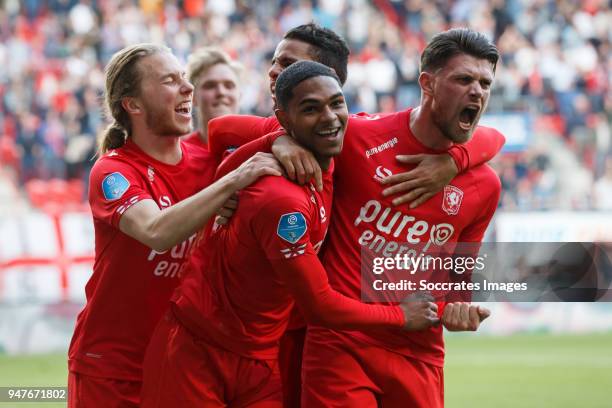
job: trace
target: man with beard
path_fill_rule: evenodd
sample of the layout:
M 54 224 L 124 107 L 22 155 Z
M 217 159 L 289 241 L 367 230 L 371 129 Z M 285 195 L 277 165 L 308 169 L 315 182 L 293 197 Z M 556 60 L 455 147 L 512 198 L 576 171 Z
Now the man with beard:
M 351 120 L 343 153 L 336 159 L 336 179 L 332 219 L 322 258 L 333 288 L 353 299 L 361 299 L 361 253 L 366 250 L 377 256 L 392 257 L 416 247 L 428 246 L 435 250 L 461 242 L 480 243 L 497 206 L 501 188 L 499 177 L 488 165 L 475 167 L 456 176 L 447 187 L 417 208 L 394 204 L 391 197 L 396 187 L 385 189 L 376 174 L 392 175 L 383 179 L 383 184 L 396 183 L 405 169 L 396 161 L 397 151 L 427 154 L 445 151 L 454 145 L 466 143 L 476 131 L 488 133 L 496 131 L 476 125 L 487 106 L 499 54 L 495 46 L 483 35 L 468 29 L 454 29 L 435 35 L 421 54 L 421 102 L 420 106 L 382 117 Z M 359 331 L 332 330 L 314 325 L 309 326 L 304 350 L 302 402 L 303 407 L 443 407 L 443 375 L 444 347 L 442 326 L 451 331 L 476 330 L 482 320 L 490 314 L 487 309 L 464 302 L 449 303 L 439 302 L 442 325 L 417 332 L 406 334 L 394 329 Z
M 144 351 L 154 327 L 167 306 L 171 293 L 178 283 L 184 260 L 197 232 L 235 191 L 245 187 L 262 175 L 281 175 L 274 159 L 265 155 L 259 155 L 224 178 L 211 185 L 217 163 L 205 149 L 181 141 L 180 136 L 191 131 L 191 114 L 193 87 L 186 79 L 184 70 L 167 47 L 153 44 L 138 44 L 121 50 L 114 55 L 106 68 L 106 104 L 113 122 L 105 133 L 100 148 L 100 156 L 90 175 L 89 196 L 95 231 L 95 258 L 93 274 L 86 287 L 87 304 L 78 317 L 69 352 L 68 407 L 139 407 Z
M 320 194 L 312 185 L 299 186 L 283 178 L 273 177 L 264 178 L 241 191 L 239 207 L 227 227 L 222 227 L 196 247 L 187 265 L 186 277 L 173 300 L 171 309 L 156 330 L 146 355 L 142 407 L 193 406 L 220 407 L 282 407 L 281 380 L 277 362 L 279 342 L 288 324 L 292 308 L 297 305 L 308 322 L 334 328 L 396 328 L 400 330 L 421 330 L 438 322 L 436 304 L 426 299 L 396 306 L 367 305 L 334 292 L 328 284 L 326 275 L 317 254 L 327 230 L 331 208 L 333 159 L 341 152 L 348 113 L 338 78 L 331 68 L 312 61 L 300 61 L 283 71 L 276 84 L 278 103 L 276 114 L 283 127 L 296 143 L 312 152 L 323 170 L 324 188 Z
M 472 140 L 458 140 L 466 143 L 457 143 L 431 148 L 421 143 L 413 143 L 398 135 L 408 133 L 408 111 L 387 115 L 352 115 L 349 119 L 345 150 L 337 160 L 345 165 L 334 177 L 337 186 L 329 239 L 354 237 L 354 242 L 340 242 L 336 253 L 328 256 L 326 250 L 324 260 L 330 261 L 335 257 L 335 269 L 352 265 L 350 270 L 335 277 L 334 281 L 346 278 L 349 282 L 336 286 L 345 294 L 359 299 L 359 277 L 359 249 L 352 248 L 362 240 L 368 244 L 377 243 L 384 239 L 371 231 L 362 231 L 364 224 L 356 224 L 361 207 L 355 208 L 357 198 L 368 192 L 370 199 L 381 195 L 379 179 L 394 185 L 381 193 L 387 196 L 409 191 L 400 197 L 383 199 L 392 206 L 413 202 L 409 209 L 403 204 L 402 211 L 424 211 L 418 205 L 430 199 L 429 205 L 447 194 L 438 192 L 459 172 L 466 173 L 491 159 L 503 145 L 504 137 L 494 129 L 478 127 Z M 276 48 L 269 73 L 271 89 L 282 70 L 299 60 L 315 60 L 332 67 L 341 79 L 346 78 L 348 50 L 344 41 L 331 31 L 308 23 L 290 30 Z M 211 120 L 209 128 L 211 150 L 215 151 L 242 144 L 278 128 L 278 123 L 275 117 L 261 117 L 231 115 Z M 297 406 L 300 392 L 300 375 L 304 324 L 296 317 L 281 343 L 281 369 L 284 373 L 284 387 L 287 406 Z M 303 184 L 318 173 L 316 161 L 308 150 L 275 144 L 274 151 L 291 178 Z M 427 220 L 417 220 L 411 215 L 405 215 L 398 225 L 412 233 L 408 241 L 417 239 L 426 232 Z M 438 113 L 445 112 L 444 97 L 435 100 Z M 406 172 L 406 165 L 420 161 L 419 166 Z M 446 230 L 438 227 L 437 232 L 445 239 Z M 452 169 L 448 172 L 446 163 L 450 156 Z M 268 152 L 274 138 L 268 136 Z M 376 182 L 371 191 L 364 188 Z M 381 156 L 391 163 L 383 165 Z M 380 214 L 388 214 L 391 210 L 384 209 Z M 469 123 L 475 129 L 477 120 Z M 351 290 L 343 291 L 346 284 Z M 482 105 L 477 116 L 484 110 Z M 227 162 L 226 169 L 233 167 Z M 416 155 L 411 158 L 405 154 Z

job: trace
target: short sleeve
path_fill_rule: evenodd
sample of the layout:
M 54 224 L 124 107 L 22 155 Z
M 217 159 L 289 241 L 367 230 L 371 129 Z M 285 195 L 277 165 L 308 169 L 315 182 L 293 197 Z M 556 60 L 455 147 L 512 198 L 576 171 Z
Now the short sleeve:
M 281 196 L 271 196 L 251 220 L 251 226 L 253 233 L 269 260 L 279 260 L 295 258 L 308 253 L 314 253 L 310 239 L 310 231 L 312 219 L 312 213 L 307 196 L 299 191 L 300 194 L 293 195 L 285 194 Z
M 133 205 L 143 200 L 152 198 L 150 192 L 147 190 L 144 179 L 139 173 L 137 169 L 124 162 L 113 160 L 106 160 L 102 157 L 94 166 L 90 174 L 89 195 L 89 200 L 93 216 L 95 218 L 105 222 L 117 228 L 121 217 L 121 216 Z

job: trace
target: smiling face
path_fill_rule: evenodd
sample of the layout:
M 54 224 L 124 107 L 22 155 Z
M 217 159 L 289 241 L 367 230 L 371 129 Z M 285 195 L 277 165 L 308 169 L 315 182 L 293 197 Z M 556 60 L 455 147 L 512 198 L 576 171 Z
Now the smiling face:
M 429 75 L 430 86 L 423 89 L 429 100 L 434 124 L 444 137 L 456 143 L 464 143 L 470 139 L 481 117 L 487 106 L 491 87 L 494 77 L 493 64 L 485 59 L 481 59 L 465 54 L 459 54 L 448 61 L 445 66 L 434 73 L 425 73 L 421 75 Z
M 145 57 L 138 62 L 138 68 L 142 74 L 139 96 L 135 98 L 143 108 L 141 113 L 144 117 L 147 128 L 151 133 L 162 136 L 180 136 L 191 132 L 191 114 L 193 93 L 194 87 L 187 81 L 184 69 L 173 55 L 166 52 L 162 52 Z
M 315 61 L 312 54 L 312 46 L 308 43 L 292 39 L 284 39 L 278 44 L 273 57 L 271 66 L 268 72 L 270 87 L 270 92 L 274 97 L 276 80 L 283 69 L 298 61 L 303 60 Z
M 293 90 L 293 95 L 286 108 L 277 110 L 276 114 L 283 127 L 304 147 L 311 151 L 323 167 L 327 167 L 332 157 L 341 153 L 348 116 L 348 111 L 340 85 L 334 78 L 327 76 L 316 76 L 300 82 Z
M 196 86 L 194 102 L 198 109 L 202 123 L 205 124 L 210 120 L 217 117 L 229 114 L 234 114 L 238 113 L 239 90 L 238 83 L 238 78 L 235 71 L 228 65 L 224 63 L 219 63 L 212 66 L 197 77 L 194 82 Z

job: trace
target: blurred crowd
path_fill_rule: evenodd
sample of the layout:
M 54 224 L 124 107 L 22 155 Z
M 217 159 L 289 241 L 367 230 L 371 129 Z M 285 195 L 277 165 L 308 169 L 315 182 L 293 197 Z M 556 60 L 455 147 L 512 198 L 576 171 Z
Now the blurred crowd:
M 418 73 L 419 53 L 433 34 L 454 26 L 469 26 L 492 37 L 502 53 L 488 113 L 516 114 L 528 119 L 528 142 L 500 155 L 494 162 L 502 180 L 504 190 L 501 205 L 506 210 L 587 209 L 612 210 L 612 170 L 610 125 L 612 112 L 612 53 L 610 47 L 612 14 L 609 0 L 501 0 L 489 1 L 465 0 L 213 0 L 84 0 L 4 0 L 0 5 L 0 177 L 22 187 L 33 179 L 86 179 L 94 156 L 96 135 L 104 124 L 102 100 L 104 66 L 114 52 L 129 44 L 145 41 L 166 42 L 183 62 L 192 50 L 205 45 L 219 45 L 246 67 L 241 84 L 241 112 L 269 116 L 272 106 L 268 91 L 266 74 L 274 48 L 286 30 L 312 20 L 341 34 L 348 42 L 352 52 L 345 91 L 351 111 L 393 111 L 419 103 Z

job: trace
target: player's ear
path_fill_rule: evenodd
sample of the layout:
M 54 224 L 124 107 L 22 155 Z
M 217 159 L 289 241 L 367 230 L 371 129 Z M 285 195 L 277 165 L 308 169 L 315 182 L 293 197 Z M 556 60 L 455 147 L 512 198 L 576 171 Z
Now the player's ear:
M 287 112 L 281 108 L 276 107 L 274 111 L 277 119 L 282 127 L 285 129 L 289 129 L 290 128 L 288 118 Z
M 434 79 L 434 75 L 428 72 L 423 71 L 419 76 L 418 81 L 423 94 L 430 96 L 433 95 Z
M 121 102 L 123 108 L 130 114 L 141 114 L 142 112 L 142 108 L 141 103 L 137 98 L 131 97 L 124 97 Z

